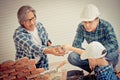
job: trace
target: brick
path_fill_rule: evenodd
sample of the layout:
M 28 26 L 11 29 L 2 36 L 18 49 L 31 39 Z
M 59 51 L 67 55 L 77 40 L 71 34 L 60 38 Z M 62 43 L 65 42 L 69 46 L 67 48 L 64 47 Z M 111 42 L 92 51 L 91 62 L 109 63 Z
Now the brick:
M 28 69 L 31 71 L 36 70 L 36 66 L 34 65 L 28 65 Z
M 15 66 L 15 70 L 17 68 L 21 68 L 25 66 L 21 64 L 16 64 Z
M 34 80 L 43 80 L 45 79 L 38 78 L 34 78 Z
M 45 71 L 45 69 L 43 68 L 37 68 L 36 70 L 40 72 L 40 73 Z
M 30 70 L 28 69 L 23 69 L 22 72 L 26 73 L 30 73 Z
M 20 63 L 20 61 L 17 65 L 16 63 L 15 66 L 16 68 L 21 67 L 23 67 L 29 65 L 29 62 L 25 63 L 25 62 Z
M 29 62 L 30 65 L 35 65 L 36 64 L 36 60 L 34 59 L 30 59 Z
M 28 79 L 28 80 L 33 78 L 38 77 L 41 75 L 39 74 L 32 74 L 28 76 L 25 77 Z
M 5 73 L 7 74 L 10 73 L 15 72 L 15 69 L 10 69 L 2 72 Z
M 23 74 L 26 76 L 32 75 L 30 73 L 30 72 L 28 72 Z
M 8 70 L 8 67 L 2 67 L 1 69 L 0 67 L 0 72 L 2 72 Z
M 16 79 L 16 76 L 7 76 L 9 77 L 4 77 L 3 80 L 12 80 Z
M 45 71 L 44 68 L 38 68 L 35 70 L 31 71 L 31 74 L 35 74 L 40 73 Z
M 4 74 L 0 76 L 0 80 L 5 77 L 8 77 L 8 74 Z
M 0 76 L 4 74 L 3 72 L 0 72 Z
M 19 72 L 13 72 L 8 75 L 12 76 L 15 76 L 19 74 Z
M 19 65 L 17 64 L 21 65 L 22 63 L 26 63 L 25 64 L 29 62 L 29 59 L 26 57 L 22 58 L 18 60 L 16 60 L 15 65 Z
M 34 59 L 29 60 L 27 57 L 23 57 L 25 58 L 22 58 L 18 60 L 15 62 L 11 60 L 6 61 L 1 64 L 0 65 L 0 80 L 2 79 L 3 80 L 27 80 L 25 79 L 30 80 L 47 80 L 47 78 L 45 79 L 41 79 L 40 77 L 40 73 L 44 71 L 44 68 L 36 68 L 35 63 L 36 65 L 36 60 Z
M 20 77 L 22 78 L 18 78 L 15 80 L 26 80 L 26 77 Z
M 17 78 L 25 77 L 24 73 L 23 72 L 19 72 L 17 75 Z
M 28 67 L 24 67 L 26 66 L 22 67 L 15 68 L 15 70 L 19 72 L 19 71 L 28 70 L 29 70 Z
M 3 62 L 1 66 L 1 68 L 6 67 L 13 66 L 15 64 L 14 61 L 10 60 L 6 60 L 8 61 Z
M 15 66 L 13 65 L 11 66 L 9 66 L 8 69 L 15 69 Z
M 29 70 L 29 65 L 15 65 L 16 72 L 17 71 L 22 71 Z
M 50 80 L 50 75 L 46 75 L 48 74 L 44 75 L 44 76 L 43 80 Z

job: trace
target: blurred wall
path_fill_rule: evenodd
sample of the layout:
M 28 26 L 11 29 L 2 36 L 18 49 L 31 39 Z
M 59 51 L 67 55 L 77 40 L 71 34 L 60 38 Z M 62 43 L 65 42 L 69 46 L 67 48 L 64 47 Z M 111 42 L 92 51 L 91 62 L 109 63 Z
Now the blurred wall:
M 0 62 L 10 59 L 14 60 L 15 53 L 15 49 L 13 41 L 13 34 L 15 30 L 19 25 L 16 15 L 18 8 L 22 6 L 23 5 L 31 5 L 35 10 L 36 8 L 37 16 L 37 21 L 38 21 L 42 22 L 47 31 L 49 35 L 49 37 L 52 41 L 54 45 L 57 44 L 65 44 L 63 43 L 69 44 L 71 45 L 76 32 L 77 26 L 80 22 L 80 13 L 83 6 L 89 3 L 92 3 L 96 5 L 100 10 L 101 14 L 101 18 L 105 19 L 110 22 L 113 26 L 115 30 L 117 37 L 119 43 L 120 41 L 120 10 L 119 12 L 120 6 L 119 7 L 120 0 L 0 0 Z M 67 55 L 66 55 L 63 57 L 56 57 L 52 55 L 49 55 L 49 62 L 52 62 L 60 60 L 67 59 Z

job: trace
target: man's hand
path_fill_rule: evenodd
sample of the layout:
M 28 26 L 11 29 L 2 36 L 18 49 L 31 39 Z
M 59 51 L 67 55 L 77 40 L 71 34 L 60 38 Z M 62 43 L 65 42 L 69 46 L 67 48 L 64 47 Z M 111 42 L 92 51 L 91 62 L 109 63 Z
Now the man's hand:
M 65 53 L 69 53 L 67 52 L 72 51 L 78 53 L 80 55 L 85 51 L 79 48 L 74 47 L 70 45 L 65 44 L 63 45 L 62 46 L 63 50 L 64 48 Z
M 54 47 L 53 50 L 54 51 L 53 55 L 60 56 L 64 56 L 65 54 L 65 52 L 62 47 Z
M 108 61 L 107 62 L 105 58 L 98 58 L 97 60 L 96 58 L 97 65 L 100 66 L 107 66 L 109 64 Z
M 93 69 L 97 66 L 96 59 L 92 58 L 90 58 L 89 60 L 88 58 L 89 64 L 89 66 L 91 70 L 95 70 Z
M 107 66 L 109 64 L 108 61 L 105 60 L 105 58 L 101 58 L 95 59 L 96 58 L 87 59 L 89 60 L 89 66 L 91 70 L 95 70 L 93 69 L 97 66 L 101 67 L 99 66 Z
M 66 54 L 71 50 L 72 46 L 65 44 L 63 45 L 62 46 L 62 47 L 64 51 Z
M 50 46 L 46 48 L 45 48 L 44 52 L 47 54 L 52 54 L 56 56 L 64 56 L 65 55 L 65 51 L 63 49 L 60 45 L 55 45 L 57 46 Z

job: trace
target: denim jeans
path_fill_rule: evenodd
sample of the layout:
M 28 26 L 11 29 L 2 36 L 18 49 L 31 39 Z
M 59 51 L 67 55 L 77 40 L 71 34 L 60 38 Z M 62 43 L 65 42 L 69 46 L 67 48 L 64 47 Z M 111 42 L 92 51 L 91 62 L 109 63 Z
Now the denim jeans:
M 90 73 L 93 71 L 89 68 L 89 64 L 88 59 L 82 60 L 81 61 L 80 55 L 74 52 L 71 52 L 68 57 L 68 61 L 73 65 L 79 67 L 88 72 Z M 118 51 L 113 52 L 115 53 L 110 53 L 105 56 L 106 60 L 113 65 L 114 68 L 118 62 L 118 60 L 119 56 Z
M 68 57 L 68 61 L 73 65 L 81 68 L 89 72 L 92 72 L 90 68 L 89 69 L 89 64 L 88 59 L 82 60 L 80 59 L 80 55 L 74 52 L 71 52 Z

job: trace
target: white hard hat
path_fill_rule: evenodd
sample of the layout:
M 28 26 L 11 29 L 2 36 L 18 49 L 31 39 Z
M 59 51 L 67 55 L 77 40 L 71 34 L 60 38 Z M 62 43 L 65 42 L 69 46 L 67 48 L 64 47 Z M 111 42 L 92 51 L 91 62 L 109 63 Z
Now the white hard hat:
M 80 55 L 82 56 L 80 56 L 82 60 L 90 58 L 99 58 L 104 57 L 107 53 L 106 49 L 100 42 L 94 41 L 90 43 L 89 43 L 87 47 L 86 48 L 85 52 L 82 54 Z
M 82 21 L 92 21 L 96 18 L 99 17 L 100 13 L 98 9 L 95 5 L 91 4 L 88 4 L 88 5 L 84 7 L 81 13 L 81 16 L 80 17 Z

